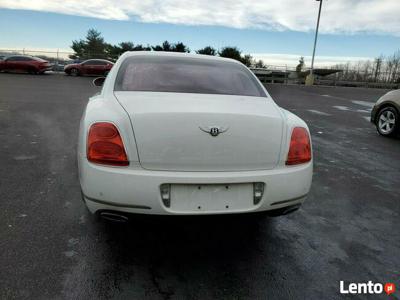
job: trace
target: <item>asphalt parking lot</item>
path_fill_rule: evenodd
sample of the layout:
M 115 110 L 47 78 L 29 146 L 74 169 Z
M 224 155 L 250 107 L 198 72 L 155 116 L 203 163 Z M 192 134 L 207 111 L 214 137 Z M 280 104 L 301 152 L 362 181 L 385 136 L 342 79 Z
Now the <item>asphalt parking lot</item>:
M 347 88 L 270 85 L 268 89 L 278 104 L 305 119 L 311 130 L 314 148 L 315 170 L 311 192 L 308 200 L 297 213 L 278 218 L 255 218 L 248 216 L 173 218 L 148 217 L 140 218 L 125 226 L 115 226 L 93 220 L 81 200 L 75 159 L 79 121 L 88 97 L 99 90 L 90 83 L 93 78 L 78 78 L 52 74 L 40 76 L 20 74 L 0 74 L 0 299 L 217 299 L 340 299 L 339 282 L 394 282 L 399 289 L 400 261 L 399 253 L 400 245 L 400 139 L 381 138 L 368 120 L 370 107 L 385 90 Z M 365 299 L 365 295 L 353 295 L 348 299 Z M 399 299 L 400 291 L 390 296 Z

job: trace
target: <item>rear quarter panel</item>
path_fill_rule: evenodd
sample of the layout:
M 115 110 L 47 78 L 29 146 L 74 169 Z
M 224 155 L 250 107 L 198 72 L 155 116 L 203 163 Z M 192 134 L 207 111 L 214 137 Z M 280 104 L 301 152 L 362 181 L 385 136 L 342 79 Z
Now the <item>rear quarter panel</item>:
M 100 95 L 97 95 L 90 98 L 85 110 L 81 119 L 78 142 L 78 161 L 87 159 L 86 156 L 87 136 L 91 125 L 97 122 L 112 122 L 118 129 L 124 144 L 128 159 L 131 162 L 129 167 L 139 161 L 137 151 L 135 139 L 128 115 L 114 98 L 108 98 L 106 99 Z
M 283 137 L 282 149 L 280 165 L 285 166 L 286 161 L 290 143 L 291 135 L 294 127 L 303 127 L 307 129 L 309 135 L 311 146 L 311 150 L 312 148 L 312 143 L 311 134 L 307 125 L 303 120 L 296 115 L 282 108 L 280 108 L 282 113 L 285 120 L 286 128 L 286 130 Z M 313 160 L 313 158 L 311 162 L 312 164 Z M 291 166 L 287 166 L 285 167 L 289 167 Z

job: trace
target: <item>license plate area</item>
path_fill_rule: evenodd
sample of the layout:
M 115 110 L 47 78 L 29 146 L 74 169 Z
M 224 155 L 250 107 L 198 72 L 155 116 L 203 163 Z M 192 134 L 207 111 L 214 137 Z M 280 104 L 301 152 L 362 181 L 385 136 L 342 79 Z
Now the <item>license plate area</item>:
M 171 204 L 170 209 L 179 212 L 205 212 L 240 211 L 252 209 L 253 205 L 253 183 L 239 183 L 237 184 L 171 184 Z

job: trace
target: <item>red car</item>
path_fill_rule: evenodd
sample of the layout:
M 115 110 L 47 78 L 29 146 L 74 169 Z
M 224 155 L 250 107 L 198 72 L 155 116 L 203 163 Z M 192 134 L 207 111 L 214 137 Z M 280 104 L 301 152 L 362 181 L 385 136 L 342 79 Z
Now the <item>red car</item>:
M 20 71 L 27 72 L 33 74 L 42 74 L 46 71 L 52 70 L 52 65 L 47 61 L 37 57 L 29 56 L 16 55 L 7 57 L 3 60 L 0 60 L 0 71 Z
M 111 61 L 100 59 L 90 59 L 80 63 L 66 65 L 64 68 L 64 72 L 69 75 L 79 76 L 80 75 L 97 75 L 106 76 L 114 65 Z

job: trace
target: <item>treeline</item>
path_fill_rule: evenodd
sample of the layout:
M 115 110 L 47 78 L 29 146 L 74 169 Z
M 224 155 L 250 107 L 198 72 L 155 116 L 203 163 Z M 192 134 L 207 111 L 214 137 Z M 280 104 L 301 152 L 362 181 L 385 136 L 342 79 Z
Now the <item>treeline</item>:
M 173 43 L 165 41 L 160 45 L 149 45 L 135 44 L 129 41 L 118 43 L 120 44 L 114 45 L 110 44 L 105 41 L 100 32 L 94 29 L 89 29 L 85 38 L 85 39 L 76 40 L 72 41 L 71 47 L 75 53 L 69 57 L 75 59 L 79 59 L 100 58 L 104 59 L 115 60 L 123 53 L 127 51 L 158 51 L 181 52 L 188 53 L 192 51 L 182 42 Z M 263 68 L 266 66 L 262 60 L 256 60 L 249 54 L 244 54 L 236 47 L 232 47 L 228 46 L 218 50 L 211 46 L 207 46 L 194 52 L 198 54 L 218 56 L 230 58 L 240 61 L 247 66 Z
M 400 49 L 393 54 L 388 56 L 381 55 L 373 60 L 362 61 L 355 63 L 338 64 L 332 67 L 333 68 L 342 70 L 342 72 L 337 73 L 333 76 L 336 80 L 351 81 L 373 82 L 394 83 L 400 83 Z

